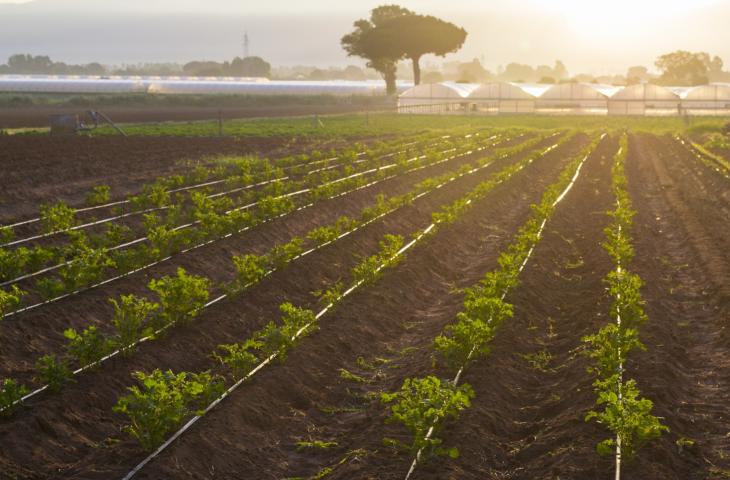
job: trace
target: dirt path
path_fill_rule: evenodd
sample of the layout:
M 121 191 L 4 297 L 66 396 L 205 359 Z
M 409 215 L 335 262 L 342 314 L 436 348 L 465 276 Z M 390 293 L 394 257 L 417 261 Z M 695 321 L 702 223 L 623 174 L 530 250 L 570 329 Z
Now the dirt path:
M 356 294 L 322 323 L 320 332 L 308 338 L 289 357 L 284 365 L 268 370 L 183 438 L 158 461 L 149 466 L 140 478 L 184 477 L 199 478 L 211 469 L 224 477 L 273 479 L 299 475 L 314 475 L 320 467 L 334 463 L 348 450 L 360 448 L 373 452 L 382 446 L 384 410 L 377 402 L 370 403 L 364 396 L 381 388 L 394 389 L 407 376 L 420 374 L 430 362 L 430 342 L 459 309 L 461 300 L 452 289 L 470 285 L 495 264 L 497 254 L 528 215 L 530 204 L 538 200 L 545 186 L 552 181 L 571 157 L 565 152 L 537 162 L 480 201 L 465 217 L 408 254 L 407 258 L 375 285 Z M 382 451 L 350 466 L 338 478 L 391 478 L 393 457 Z M 297 450 L 296 441 L 310 439 L 338 441 L 338 448 L 321 451 Z M 342 379 L 340 368 L 364 377 L 369 384 Z M 226 450 L 226 456 L 216 454 L 222 449 Z
M 721 216 L 721 205 L 705 201 L 700 208 L 697 203 L 711 193 L 707 184 L 697 184 L 698 180 L 681 160 L 670 154 L 667 145 L 654 137 L 632 136 L 628 164 L 630 191 L 637 212 L 634 230 L 635 259 L 631 268 L 647 283 L 643 290 L 649 322 L 642 328 L 641 337 L 649 350 L 635 354 L 627 368 L 629 373 L 636 378 L 643 394 L 655 403 L 655 414 L 664 417 L 672 432 L 646 448 L 637 462 L 627 470 L 627 478 L 706 479 L 730 476 L 730 362 L 728 352 L 730 347 L 727 323 L 730 313 L 729 277 L 725 266 L 729 251 L 716 241 L 717 235 L 730 235 L 729 224 L 713 221 Z M 696 443 L 680 449 L 676 442 L 682 438 Z
M 308 257 L 273 275 L 236 301 L 221 303 L 188 326 L 177 328 L 164 338 L 144 345 L 129 359 L 116 361 L 102 368 L 98 373 L 80 377 L 77 383 L 63 390 L 60 395 L 43 399 L 30 411 L 21 413 L 0 428 L 0 442 L 10 446 L 3 453 L 0 465 L 22 478 L 42 477 L 52 471 L 61 471 L 66 478 L 109 478 L 132 466 L 144 455 L 137 445 L 119 431 L 125 419 L 111 412 L 111 407 L 131 382 L 130 371 L 155 367 L 199 371 L 214 366 L 210 356 L 216 345 L 242 340 L 278 314 L 278 305 L 285 299 L 304 306 L 312 303 L 311 292 L 343 277 L 358 260 L 354 255 L 374 251 L 383 233 L 408 233 L 430 223 L 430 213 L 436 206 L 461 196 L 478 178 L 465 177 L 464 181 L 440 189 L 437 194 L 428 196 L 414 206 L 360 231 L 346 242 L 339 242 Z M 554 152 L 530 170 L 529 177 L 542 178 L 545 169 L 556 169 L 563 156 L 579 147 L 579 141 L 565 149 Z M 109 442 L 114 443 L 113 449 L 103 447 Z M 42 470 L 34 471 L 35 465 L 43 465 Z M 519 175 L 529 176 L 526 170 Z M 347 330 L 338 332 L 347 336 Z

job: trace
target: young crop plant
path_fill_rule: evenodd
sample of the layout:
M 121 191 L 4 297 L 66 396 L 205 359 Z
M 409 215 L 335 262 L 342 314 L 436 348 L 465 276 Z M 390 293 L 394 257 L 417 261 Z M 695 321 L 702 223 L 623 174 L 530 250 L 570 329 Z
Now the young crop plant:
M 427 432 L 433 427 L 434 431 L 447 419 L 457 419 L 460 411 L 470 406 L 474 393 L 471 387 L 467 383 L 457 387 L 447 381 L 442 381 L 433 375 L 420 379 L 406 379 L 399 391 L 392 393 L 381 393 L 381 402 L 391 405 L 391 416 L 387 421 L 401 423 L 412 433 L 412 440 L 410 444 L 394 439 L 384 439 L 385 443 L 407 450 L 413 455 L 420 453 L 427 458 L 436 455 L 447 455 L 456 459 L 460 454 L 456 447 L 447 448 L 443 446 L 443 441 L 433 435 L 427 436 Z
M 316 321 L 314 312 L 294 306 L 287 302 L 280 305 L 280 310 L 282 314 L 281 325 L 277 326 L 272 320 L 261 330 L 253 336 L 258 345 L 264 357 L 269 357 L 277 353 L 280 363 L 284 361 L 288 353 L 298 342 L 302 337 L 297 335 L 300 331 L 310 333 L 316 329 Z
M 89 326 L 80 333 L 71 328 L 64 331 L 64 335 L 68 340 L 67 348 L 68 352 L 78 363 L 82 367 L 87 366 L 97 361 L 109 353 L 113 347 L 113 342 L 98 331 L 97 326 Z
M 163 325 L 176 323 L 182 321 L 191 319 L 196 316 L 199 311 L 207 301 L 209 296 L 210 281 L 206 278 L 187 274 L 183 268 L 178 268 L 176 276 L 167 276 L 160 279 L 152 279 L 147 286 L 159 296 L 161 309 L 157 318 L 161 320 Z
M 76 224 L 75 215 L 75 210 L 62 201 L 60 201 L 52 205 L 42 205 L 40 208 L 40 217 L 44 232 L 49 233 L 71 229 Z
M 86 205 L 93 206 L 102 205 L 110 201 L 110 187 L 107 185 L 100 185 L 95 187 L 87 194 L 86 201 Z
M 65 291 L 71 291 L 93 283 L 101 279 L 105 270 L 116 266 L 114 261 L 109 255 L 106 249 L 95 249 L 88 247 L 83 247 L 83 251 L 76 255 L 73 261 L 64 266 L 59 269 L 59 275 L 64 285 Z
M 249 286 L 259 282 L 266 274 L 269 264 L 269 258 L 265 255 L 260 256 L 253 254 L 245 254 L 247 255 L 233 256 L 232 258 L 236 272 L 235 279 L 227 285 L 228 291 L 232 294 L 237 294 L 243 291 Z
M 5 379 L 0 387 L 0 417 L 10 417 L 21 401 L 23 396 L 28 393 L 28 389 L 13 379 Z
M 647 320 L 640 291 L 643 283 L 639 276 L 628 271 L 626 267 L 634 255 L 630 234 L 634 213 L 628 193 L 624 165 L 627 149 L 627 140 L 625 135 L 621 137 L 619 153 L 615 157 L 612 172 L 612 184 L 616 200 L 615 209 L 610 213 L 613 222 L 605 230 L 606 240 L 602 245 L 617 265 L 605 278 L 612 301 L 609 314 L 613 322 L 604 326 L 595 334 L 584 337 L 583 341 L 589 346 L 586 352 L 593 362 L 588 371 L 597 377 L 593 384 L 597 395 L 596 407 L 585 416 L 586 421 L 594 420 L 610 430 L 613 436 L 600 442 L 597 446 L 598 454 L 614 455 L 616 460 L 616 478 L 620 478 L 622 460 L 632 460 L 642 446 L 651 440 L 659 437 L 669 429 L 651 412 L 653 405 L 649 399 L 641 398 L 635 379 L 624 379 L 624 366 L 630 352 L 636 349 L 646 349 L 639 337 L 639 329 Z
M 35 364 L 35 369 L 37 373 L 36 380 L 40 383 L 47 385 L 49 391 L 55 393 L 61 390 L 64 384 L 71 380 L 71 372 L 65 360 L 57 358 L 51 355 L 46 355 L 39 358 Z
M 303 243 L 303 239 L 295 237 L 285 244 L 274 246 L 269 252 L 267 256 L 271 267 L 278 269 L 284 268 L 288 263 L 304 251 L 302 247 Z
M 22 290 L 16 285 L 14 285 L 8 290 L 0 289 L 0 321 L 4 315 L 16 309 L 19 305 L 23 296 L 27 293 Z
M 222 356 L 214 352 L 214 357 L 224 365 L 230 368 L 233 378 L 237 381 L 245 377 L 257 364 L 261 360 L 251 351 L 261 349 L 263 345 L 257 340 L 249 339 L 244 342 L 239 344 L 226 344 L 220 345 L 217 347 L 225 352 Z
M 393 265 L 399 261 L 395 254 L 402 248 L 404 241 L 402 236 L 386 234 L 380 242 L 380 250 L 378 254 L 367 257 L 354 267 L 352 273 L 356 282 L 362 282 L 366 284 L 373 283 L 379 276 L 382 269 Z
M 188 416 L 198 411 L 223 390 L 223 382 L 221 378 L 207 373 L 195 374 L 183 372 L 176 374 L 169 370 L 164 372 L 156 368 L 152 373 L 136 372 L 132 375 L 140 382 L 140 386 L 129 387 L 129 394 L 119 399 L 113 410 L 127 416 L 131 422 L 124 430 L 137 439 L 145 450 L 150 451 L 162 443 L 168 433 L 177 426 Z
M 151 302 L 144 298 L 130 294 L 120 296 L 119 302 L 114 299 L 109 299 L 114 308 L 114 314 L 112 322 L 116 330 L 116 335 L 113 341 L 118 348 L 123 349 L 128 353 L 128 348 L 140 339 L 151 334 L 153 329 L 148 323 L 151 315 L 159 309 L 159 304 Z

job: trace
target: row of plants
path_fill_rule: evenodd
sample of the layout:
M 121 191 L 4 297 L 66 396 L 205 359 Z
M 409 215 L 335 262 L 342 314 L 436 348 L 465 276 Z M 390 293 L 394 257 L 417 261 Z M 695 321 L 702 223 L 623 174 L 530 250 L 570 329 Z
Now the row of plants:
M 625 366 L 629 353 L 637 349 L 646 349 L 639 337 L 639 329 L 647 320 L 640 291 L 643 283 L 639 276 L 629 271 L 626 267 L 632 260 L 634 252 L 631 242 L 631 234 L 634 212 L 627 188 L 627 178 L 624 167 L 627 151 L 627 138 L 624 134 L 620 140 L 620 149 L 615 158 L 612 170 L 612 189 L 616 199 L 615 209 L 609 212 L 613 222 L 605 229 L 606 239 L 602 246 L 614 261 L 615 268 L 604 278 L 612 301 L 609 314 L 612 322 L 605 325 L 595 334 L 584 337 L 583 341 L 588 345 L 587 354 L 593 362 L 588 371 L 596 377 L 593 386 L 597 395 L 595 408 L 586 415 L 586 421 L 592 420 L 612 431 L 612 437 L 601 441 L 597 446 L 598 454 L 616 456 L 616 478 L 620 478 L 621 460 L 630 461 L 641 447 L 667 430 L 658 417 L 651 414 L 653 403 L 649 399 L 641 397 L 635 380 L 625 378 Z
M 185 430 L 262 368 L 276 359 L 283 361 L 290 350 L 303 336 L 316 330 L 318 322 L 323 315 L 335 308 L 348 295 L 361 286 L 370 285 L 377 281 L 383 270 L 396 264 L 414 245 L 436 233 L 441 226 L 454 221 L 468 210 L 460 205 L 472 205 L 489 191 L 541 155 L 537 153 L 493 175 L 470 191 L 466 196 L 448 204 L 432 214 L 433 224 L 412 234 L 412 241 L 405 245 L 401 236 L 386 235 L 380 243 L 379 253 L 364 259 L 351 269 L 352 283 L 346 290 L 339 281 L 326 290 L 315 292 L 323 309 L 316 313 L 308 309 L 296 317 L 307 319 L 293 324 L 285 319 L 291 316 L 288 311 L 296 307 L 286 304 L 281 305 L 283 316 L 279 326 L 271 322 L 241 343 L 220 345 L 211 356 L 227 368 L 229 375 L 234 383 L 204 410 L 197 412 L 195 418 L 187 422 L 181 431 L 172 438 L 176 438 Z M 116 409 L 129 417 L 130 425 L 139 425 L 139 419 L 148 418 L 150 411 L 161 409 L 153 402 L 137 402 L 142 408 L 138 411 L 121 410 L 118 403 Z M 172 420 L 163 435 L 155 435 L 157 443 L 143 443 L 143 439 L 150 438 L 154 435 L 128 431 L 137 438 L 145 449 L 154 450 L 181 421 Z M 119 398 L 122 405 L 131 397 L 139 397 L 139 387 L 132 386 L 129 395 Z M 162 450 L 158 450 L 135 468 L 134 472 L 138 471 L 153 457 Z M 142 397 L 149 401 L 154 395 L 154 391 L 142 392 Z M 149 428 L 156 428 L 159 424 L 151 424 Z
M 469 384 L 459 382 L 466 369 L 475 362 L 489 355 L 490 344 L 502 323 L 513 316 L 513 306 L 504 299 L 519 283 L 519 276 L 540 239 L 545 225 L 554 212 L 561 197 L 572 185 L 584 161 L 600 142 L 600 138 L 595 138 L 565 167 L 557 180 L 546 189 L 539 204 L 533 205 L 531 216 L 519 230 L 509 245 L 498 257 L 498 268 L 489 272 L 475 285 L 464 290 L 463 310 L 457 314 L 455 323 L 447 325 L 442 333 L 434 339 L 435 362 L 440 363 L 454 376 L 450 379 L 442 379 L 434 375 L 406 379 L 398 391 L 381 393 L 380 399 L 383 404 L 389 405 L 390 415 L 388 422 L 401 424 L 411 433 L 408 441 L 385 438 L 385 443 L 410 453 L 413 459 L 407 478 L 412 474 L 418 464 L 433 456 L 446 455 L 455 458 L 459 455 L 458 447 L 444 447 L 443 440 L 437 436 L 447 421 L 457 419 L 461 411 L 469 407 L 475 395 Z
M 471 166 L 467 165 L 458 169 L 425 180 L 416 184 L 413 190 L 404 194 L 390 197 L 379 195 L 373 205 L 364 208 L 359 218 L 340 217 L 334 224 L 313 228 L 305 237 L 294 237 L 287 243 L 275 246 L 263 255 L 248 254 L 232 257 L 236 273 L 233 280 L 217 285 L 217 290 L 225 293 L 217 298 L 217 302 L 228 296 L 235 297 L 278 269 L 283 268 L 294 259 L 318 249 L 410 203 L 415 199 L 465 175 L 473 173 L 485 167 L 498 158 L 504 158 L 535 147 L 542 139 L 537 138 L 517 146 L 498 149 L 490 156 L 479 159 Z M 129 351 L 140 342 L 149 340 L 186 318 L 193 311 L 187 308 L 183 314 L 168 314 L 174 303 L 164 301 L 159 304 L 131 295 L 120 297 L 119 301 L 109 299 L 114 305 L 115 313 L 111 323 L 115 326 L 115 331 L 107 335 L 102 334 L 93 326 L 79 333 L 73 330 L 66 330 L 65 335 L 69 340 L 68 352 L 76 348 L 70 344 L 83 344 L 91 347 L 84 349 L 91 353 L 81 357 L 73 355 L 69 358 L 53 359 L 54 364 L 62 364 L 68 373 L 67 362 L 76 360 L 78 373 L 97 363 L 106 356 Z M 206 298 L 201 298 L 195 308 L 202 309 Z M 179 295 L 174 300 L 184 305 L 183 296 Z M 163 296 L 156 290 L 154 281 L 149 284 L 152 290 Z M 507 167 L 503 172 L 516 171 L 515 167 Z M 181 283 L 185 278 L 185 272 L 178 274 Z M 40 363 L 47 364 L 50 360 L 44 357 Z M 46 377 L 38 375 L 36 380 L 41 381 Z
M 264 196 L 256 204 L 258 208 L 253 212 L 241 209 L 223 210 L 227 204 L 223 199 L 213 200 L 198 192 L 193 194 L 195 205 L 195 224 L 188 227 L 172 226 L 177 218 L 176 209 L 169 210 L 167 219 L 163 220 L 155 214 L 147 214 L 145 219 L 148 235 L 141 241 L 126 242 L 124 249 L 93 244 L 89 237 L 82 232 L 75 231 L 66 233 L 73 239 L 66 249 L 71 260 L 60 266 L 38 271 L 46 275 L 36 282 L 36 290 L 43 302 L 54 300 L 94 284 L 109 274 L 122 276 L 168 258 L 173 254 L 195 248 L 245 230 L 326 198 L 331 198 L 403 173 L 448 160 L 468 153 L 473 149 L 481 149 L 479 139 L 460 146 L 455 152 L 452 148 L 445 152 L 431 151 L 423 155 L 392 164 L 392 171 L 387 167 L 378 168 L 373 176 L 355 176 L 342 180 L 335 181 L 304 191 L 298 204 L 285 192 L 279 181 L 269 185 L 260 193 Z M 113 240 L 118 241 L 123 238 L 116 234 Z M 15 279 L 27 279 L 27 275 Z M 55 275 L 47 275 L 56 270 Z
M 677 140 L 684 145 L 689 147 L 694 150 L 695 156 L 704 164 L 708 167 L 727 178 L 730 178 L 730 161 L 718 154 L 711 151 L 712 148 L 719 148 L 716 144 L 712 145 L 707 143 L 703 145 L 678 137 Z M 729 146 L 725 149 L 730 149 Z
M 224 157 L 217 160 L 214 168 L 199 166 L 187 176 L 203 181 L 212 177 L 220 179 L 194 184 L 199 190 L 209 194 L 211 185 L 223 184 L 227 190 L 211 195 L 213 197 L 232 194 L 274 180 L 307 175 L 310 185 L 328 181 L 334 168 L 352 169 L 355 164 L 389 156 L 405 151 L 402 143 L 390 142 L 394 144 L 377 145 L 373 148 L 366 148 L 359 144 L 347 148 L 332 159 L 292 164 L 287 158 L 277 159 L 275 167 L 269 160 L 252 157 Z M 103 205 L 114 205 L 113 216 L 100 220 L 93 220 L 82 224 L 76 217 L 76 213 L 94 209 L 73 209 L 63 202 L 40 206 L 41 214 L 38 220 L 44 233 L 13 241 L 13 230 L 8 226 L 0 231 L 1 246 L 10 246 L 46 237 L 54 233 L 61 233 L 73 229 L 81 229 L 106 223 L 133 215 L 170 208 L 190 198 L 182 193 L 194 187 L 172 188 L 183 182 L 184 177 L 179 175 L 159 179 L 152 183 L 143 185 L 141 193 L 131 196 L 126 200 Z M 109 188 L 105 186 L 94 187 L 88 197 L 98 200 L 108 196 Z M 424 138 L 419 142 L 409 142 L 404 145 L 410 146 L 425 142 L 429 138 Z M 336 163 L 323 167 L 317 166 L 322 162 L 330 162 L 336 159 Z M 303 160 L 309 159 L 305 154 Z

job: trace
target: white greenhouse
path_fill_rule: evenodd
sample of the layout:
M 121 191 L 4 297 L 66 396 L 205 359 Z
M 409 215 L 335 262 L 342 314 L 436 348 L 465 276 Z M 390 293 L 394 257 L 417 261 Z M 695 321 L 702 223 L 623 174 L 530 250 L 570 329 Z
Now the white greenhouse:
M 608 115 L 673 115 L 679 113 L 680 99 L 679 95 L 674 91 L 667 87 L 650 84 L 636 84 L 624 88 L 615 94 L 609 99 L 608 106 Z
M 398 96 L 398 111 L 404 113 L 462 113 L 468 111 L 470 102 L 467 100 L 472 92 L 478 88 L 479 84 L 473 84 L 447 82 L 426 84 L 411 87 Z
M 608 85 L 585 83 L 565 83 L 552 85 L 539 96 L 538 103 L 538 109 L 544 113 L 581 113 L 598 114 L 606 112 L 608 99 L 619 91 L 620 87 L 615 87 Z
M 469 98 L 475 106 L 475 110 L 479 112 L 490 113 L 534 113 L 536 98 L 548 88 L 544 85 L 534 84 L 527 84 L 508 82 L 500 82 L 483 85 L 473 91 Z

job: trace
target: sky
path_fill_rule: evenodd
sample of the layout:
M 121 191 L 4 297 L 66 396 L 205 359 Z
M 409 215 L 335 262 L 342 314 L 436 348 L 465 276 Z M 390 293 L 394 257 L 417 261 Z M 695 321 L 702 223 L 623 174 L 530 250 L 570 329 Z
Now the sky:
M 55 60 L 70 63 L 134 64 L 140 62 L 187 62 L 193 60 L 226 60 L 243 54 L 242 39 L 244 31 L 248 31 L 251 55 L 260 55 L 275 66 L 314 65 L 322 67 L 364 63 L 358 59 L 348 58 L 339 45 L 340 38 L 351 29 L 353 20 L 368 16 L 371 8 L 394 0 L 130 0 L 0 0 L 0 64 L 14 53 L 46 54 Z M 479 59 L 491 71 L 510 62 L 551 65 L 558 59 L 564 62 L 571 73 L 623 74 L 630 65 L 644 65 L 651 68 L 658 55 L 679 49 L 707 52 L 722 57 L 730 66 L 730 28 L 726 27 L 730 14 L 730 1 L 726 0 L 518 0 L 401 0 L 399 4 L 419 13 L 435 15 L 464 27 L 468 33 L 467 41 L 459 52 L 446 56 L 446 61 Z M 425 63 L 441 59 L 427 56 Z

